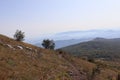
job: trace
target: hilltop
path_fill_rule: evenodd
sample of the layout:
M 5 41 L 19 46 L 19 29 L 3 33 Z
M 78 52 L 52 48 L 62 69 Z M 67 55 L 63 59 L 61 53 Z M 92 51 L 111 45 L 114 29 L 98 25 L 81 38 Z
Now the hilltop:
M 62 50 L 70 53 L 77 56 L 85 56 L 95 58 L 99 58 L 107 60 L 118 60 L 120 57 L 120 38 L 110 39 L 100 38 L 96 38 L 90 41 L 77 44 L 62 48 Z
M 3 35 L 0 35 L 0 80 L 107 80 L 112 79 L 117 80 L 118 73 L 118 69 L 115 69 L 111 67 L 109 68 L 105 68 L 104 65 L 99 65 L 103 63 L 98 64 L 89 62 L 78 57 L 74 57 L 62 51 L 58 51 L 43 49 L 39 47 L 37 47 L 27 43 L 16 41 Z

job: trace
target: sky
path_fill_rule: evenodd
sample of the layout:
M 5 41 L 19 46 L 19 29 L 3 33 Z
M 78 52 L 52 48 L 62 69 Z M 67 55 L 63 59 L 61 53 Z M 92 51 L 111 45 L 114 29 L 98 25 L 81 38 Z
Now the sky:
M 119 29 L 120 27 L 120 0 L 0 0 L 0 34 L 3 34 L 12 37 L 17 29 L 22 31 L 25 32 L 26 37 L 29 38 L 38 37 L 44 34 L 48 34 L 62 32 L 68 31 L 83 30 L 102 29 Z

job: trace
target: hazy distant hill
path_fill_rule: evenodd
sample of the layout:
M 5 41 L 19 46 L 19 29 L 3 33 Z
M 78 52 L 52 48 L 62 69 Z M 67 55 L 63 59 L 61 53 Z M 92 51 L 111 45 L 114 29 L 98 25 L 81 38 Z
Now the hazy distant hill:
M 86 41 L 88 40 L 86 39 L 87 40 L 83 39 L 71 39 L 67 40 L 59 40 L 55 41 L 56 47 L 55 46 L 56 49 L 60 48 L 71 45 L 75 44 Z
M 88 41 L 88 39 L 70 39 L 68 40 L 56 40 L 55 43 L 56 44 L 55 49 L 61 48 L 67 46 L 75 44 L 86 41 Z M 41 47 L 42 47 L 41 43 L 42 45 L 41 41 L 40 43 L 36 43 L 35 45 Z
M 87 31 L 71 31 L 58 33 L 50 37 L 54 38 L 52 39 L 56 39 L 61 40 L 59 39 L 63 40 L 74 39 L 86 39 L 93 38 L 93 39 L 97 37 L 108 38 L 119 38 L 120 36 L 120 30 L 89 30 Z
M 120 57 L 120 38 L 112 39 L 97 38 L 95 39 L 90 41 L 77 44 L 62 48 L 61 47 L 62 50 L 70 53 L 74 55 L 81 56 L 86 56 L 96 58 L 104 58 L 109 60 L 112 59 L 119 59 Z
M 88 41 L 93 39 L 97 37 L 110 38 L 119 38 L 120 36 L 120 31 L 118 30 L 89 30 L 87 31 L 75 31 L 63 32 L 55 34 L 53 34 L 46 36 L 42 36 L 39 40 L 38 38 L 34 41 L 32 41 L 32 44 L 34 44 L 38 46 L 42 46 L 41 45 L 42 40 L 47 38 L 52 39 L 54 40 L 56 44 L 56 48 L 60 48 L 75 44 L 82 42 Z

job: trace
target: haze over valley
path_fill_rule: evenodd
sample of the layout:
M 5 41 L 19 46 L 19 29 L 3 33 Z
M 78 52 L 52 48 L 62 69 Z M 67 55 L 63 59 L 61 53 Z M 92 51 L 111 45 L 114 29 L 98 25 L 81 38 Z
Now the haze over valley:
M 60 48 L 75 44 L 82 42 L 84 42 L 92 40 L 96 38 L 104 38 L 109 39 L 116 38 L 120 38 L 120 30 L 90 30 L 86 31 L 73 31 L 63 32 L 55 34 L 51 34 L 50 36 L 50 34 L 42 37 L 41 39 L 39 38 L 37 38 L 31 42 L 33 44 L 39 46 L 41 46 L 42 40 L 45 39 L 50 38 L 48 39 L 53 39 L 54 40 L 56 44 L 56 48 Z

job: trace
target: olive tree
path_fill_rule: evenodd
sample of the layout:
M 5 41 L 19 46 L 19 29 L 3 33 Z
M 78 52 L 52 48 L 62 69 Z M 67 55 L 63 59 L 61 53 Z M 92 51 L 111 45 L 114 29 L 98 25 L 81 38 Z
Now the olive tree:
M 42 46 L 46 49 L 54 49 L 55 48 L 55 44 L 53 40 L 45 39 L 44 39 L 42 43 Z
M 16 30 L 15 34 L 14 35 L 14 39 L 17 41 L 23 41 L 25 36 L 24 34 L 25 33 L 20 30 Z

